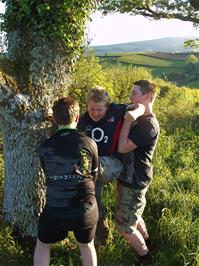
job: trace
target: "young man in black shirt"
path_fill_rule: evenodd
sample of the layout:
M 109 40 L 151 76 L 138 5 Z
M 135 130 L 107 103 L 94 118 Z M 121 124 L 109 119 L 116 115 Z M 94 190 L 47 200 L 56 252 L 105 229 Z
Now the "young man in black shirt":
M 56 101 L 53 106 L 53 118 L 58 127 L 57 132 L 42 144 L 40 150 L 41 163 L 46 179 L 46 204 L 39 220 L 38 236 L 34 256 L 34 266 L 50 265 L 50 250 L 51 244 L 62 240 L 66 238 L 69 231 L 73 231 L 80 249 L 83 266 L 97 266 L 97 257 L 93 241 L 95 233 L 98 216 L 98 209 L 95 197 L 95 182 L 98 171 L 98 152 L 96 143 L 90 138 L 81 134 L 76 128 L 79 118 L 79 105 L 73 98 L 67 97 Z
M 121 235 L 128 241 L 138 254 L 139 261 L 142 266 L 151 264 L 153 261 L 153 257 L 150 253 L 147 245 L 150 241 L 146 226 L 142 216 L 146 203 L 145 195 L 151 182 L 153 173 L 152 159 L 159 135 L 159 125 L 152 109 L 156 94 L 156 88 L 154 84 L 146 80 L 139 80 L 134 83 L 131 96 L 133 104 L 142 104 L 145 108 L 144 114 L 136 119 L 132 112 L 126 112 L 122 129 L 120 134 L 118 151 L 125 154 L 123 163 L 124 169 L 120 177 L 118 187 L 118 192 L 117 211 L 116 215 L 117 221 L 116 226 Z

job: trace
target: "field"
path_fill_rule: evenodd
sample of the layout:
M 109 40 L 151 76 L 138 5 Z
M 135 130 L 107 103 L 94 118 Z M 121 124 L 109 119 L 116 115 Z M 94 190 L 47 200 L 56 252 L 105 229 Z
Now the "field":
M 75 70 L 72 83 L 68 92 L 79 100 L 83 111 L 85 107 L 85 97 L 88 89 L 97 83 L 107 88 L 114 102 L 128 102 L 129 91 L 133 82 L 139 79 L 149 79 L 156 83 L 158 90 L 158 95 L 155 105 L 155 111 L 161 127 L 161 132 L 154 158 L 154 178 L 147 195 L 147 204 L 144 215 L 150 234 L 156 245 L 152 251 L 156 259 L 154 266 L 199 266 L 199 181 L 198 177 L 199 163 L 199 90 L 182 87 L 178 87 L 172 83 L 152 76 L 146 68 L 137 68 L 114 65 L 114 67 L 104 68 L 98 63 L 97 59 L 92 57 L 88 59 L 83 59 L 77 66 Z M 115 230 L 115 183 L 108 183 L 104 189 L 103 197 L 107 210 L 107 214 L 113 239 L 110 238 L 104 246 L 100 246 L 97 250 L 99 266 L 136 266 L 136 257 L 134 252 Z M 31 266 L 35 242 L 30 239 L 21 239 L 13 227 L 6 224 L 2 220 L 0 224 L 0 266 Z M 80 266 L 81 262 L 78 249 L 72 233 L 65 241 L 53 246 L 51 257 L 51 266 Z M 3 153 L 2 148 L 0 144 L 0 203 L 2 206 L 3 196 Z
M 115 65 L 120 64 L 131 66 L 144 67 L 151 70 L 152 75 L 174 82 L 180 86 L 186 85 L 187 87 L 196 88 L 198 87 L 199 80 L 198 79 L 198 74 L 197 76 L 193 73 L 188 73 L 187 71 L 186 60 L 189 55 L 193 54 L 197 57 L 199 57 L 199 53 L 181 53 L 147 52 L 140 52 L 138 53 L 134 52 L 128 53 L 112 53 L 100 56 L 99 55 L 100 61 L 103 65 L 111 64 Z

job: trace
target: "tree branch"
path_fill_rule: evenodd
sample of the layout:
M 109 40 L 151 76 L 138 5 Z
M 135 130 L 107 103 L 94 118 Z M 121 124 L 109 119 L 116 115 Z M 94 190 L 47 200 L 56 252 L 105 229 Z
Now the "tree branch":
M 139 0 L 135 1 L 121 0 L 122 1 L 107 0 L 103 0 L 99 9 L 103 12 L 104 16 L 105 14 L 113 12 L 128 13 L 131 15 L 141 15 L 153 19 L 159 19 L 163 18 L 168 19 L 179 19 L 179 20 L 192 22 L 195 24 L 199 24 L 199 15 L 197 11 L 199 8 L 199 0 L 170 1 L 143 1 Z

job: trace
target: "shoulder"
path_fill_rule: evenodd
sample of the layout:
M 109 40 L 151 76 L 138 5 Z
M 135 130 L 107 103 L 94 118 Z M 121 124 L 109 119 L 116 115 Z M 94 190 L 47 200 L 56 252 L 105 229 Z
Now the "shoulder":
M 155 115 L 153 114 L 149 114 L 151 115 L 145 115 L 147 116 L 144 115 L 137 118 L 137 122 L 138 121 L 143 124 L 148 125 L 155 126 L 159 126 L 159 123 Z
M 149 127 L 154 129 L 158 131 L 159 129 L 159 123 L 155 115 L 153 114 L 149 116 L 146 116 L 144 122 L 144 123 L 149 126 Z
M 83 142 L 91 144 L 96 145 L 95 141 L 91 138 L 87 136 L 83 133 L 79 132 L 79 133 L 81 137 L 81 139 Z
M 48 138 L 47 138 L 41 143 L 41 147 L 49 146 L 53 141 L 54 143 L 54 141 L 56 137 L 55 138 L 56 133 L 54 134 Z
M 84 146 L 92 150 L 97 150 L 97 145 L 95 141 L 91 138 L 82 134 L 81 135 L 81 139 L 83 146 Z
M 137 119 L 137 124 L 135 120 L 135 127 L 137 127 L 142 133 L 147 134 L 151 134 L 149 135 L 154 136 L 158 135 L 160 130 L 158 121 L 154 114 L 153 116 L 153 114 L 146 116 L 142 116 Z

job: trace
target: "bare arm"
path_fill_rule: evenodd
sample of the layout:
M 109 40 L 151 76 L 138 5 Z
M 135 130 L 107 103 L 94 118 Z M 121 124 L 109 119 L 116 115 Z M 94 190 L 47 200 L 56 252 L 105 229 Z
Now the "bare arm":
M 139 103 L 137 107 L 135 110 L 126 112 L 124 117 L 124 121 L 120 134 L 119 140 L 118 151 L 121 153 L 126 153 L 131 151 L 137 148 L 137 145 L 131 141 L 128 137 L 129 132 L 133 121 L 137 119 L 137 117 L 138 117 L 144 114 L 145 110 L 145 109 L 144 105 L 140 104 Z
M 137 149 L 137 145 L 133 143 L 129 138 L 128 140 L 128 136 L 132 123 L 131 121 L 125 119 L 121 130 L 119 139 L 118 150 L 121 153 L 126 153 L 135 149 L 136 147 Z

